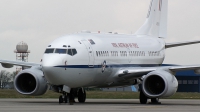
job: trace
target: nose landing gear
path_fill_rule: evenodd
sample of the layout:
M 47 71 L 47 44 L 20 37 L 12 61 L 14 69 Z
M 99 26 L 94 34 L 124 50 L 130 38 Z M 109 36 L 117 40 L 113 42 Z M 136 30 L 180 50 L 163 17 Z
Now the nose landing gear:
M 77 97 L 79 102 L 80 103 L 84 103 L 86 99 L 86 91 L 82 88 L 78 88 L 80 89 L 71 89 L 70 93 L 67 93 L 63 91 L 62 94 L 61 96 L 60 94 L 59 100 L 59 104 L 64 103 L 69 103 L 70 105 L 74 105 L 72 104 L 75 103 L 75 97 Z
M 66 96 L 66 92 L 63 92 L 63 95 L 60 95 L 59 100 L 59 104 L 63 103 L 64 101 L 64 103 L 68 103 L 69 99 L 67 95 Z
M 69 102 L 68 98 L 69 99 L 67 95 L 65 94 L 67 93 L 63 93 L 63 95 L 60 95 L 59 100 L 59 104 L 60 104 L 64 102 L 64 103 L 68 103 Z

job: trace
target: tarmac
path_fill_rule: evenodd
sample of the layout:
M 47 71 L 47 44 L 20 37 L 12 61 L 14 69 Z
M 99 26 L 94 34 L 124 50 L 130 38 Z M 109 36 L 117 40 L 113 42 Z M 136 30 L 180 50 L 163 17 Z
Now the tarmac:
M 60 104 L 58 103 L 58 99 L 38 99 L 32 98 L 34 99 L 0 99 L 0 112 L 200 112 L 200 100 L 182 99 L 161 99 L 161 104 L 140 104 L 138 99 L 87 99 L 85 103 L 74 103 L 73 105 L 65 104 L 66 103 Z

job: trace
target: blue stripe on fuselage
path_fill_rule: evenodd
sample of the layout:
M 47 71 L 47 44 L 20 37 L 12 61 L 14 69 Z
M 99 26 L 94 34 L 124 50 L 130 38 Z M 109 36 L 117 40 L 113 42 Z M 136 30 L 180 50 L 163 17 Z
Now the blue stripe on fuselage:
M 159 66 L 159 64 L 115 64 L 111 65 L 106 65 L 106 68 L 112 68 L 127 67 L 152 67 Z M 102 68 L 102 65 L 93 65 L 95 66 L 89 65 L 91 66 L 87 65 L 57 65 L 59 66 L 55 66 L 53 67 L 66 68 Z

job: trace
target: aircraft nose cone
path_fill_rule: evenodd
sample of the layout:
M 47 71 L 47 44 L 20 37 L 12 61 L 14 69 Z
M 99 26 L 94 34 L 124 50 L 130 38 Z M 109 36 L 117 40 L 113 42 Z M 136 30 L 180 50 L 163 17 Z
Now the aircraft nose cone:
M 42 64 L 42 68 L 46 79 L 47 79 L 49 83 L 53 84 L 58 85 L 62 82 L 62 78 L 60 78 L 60 75 L 62 75 L 57 73 L 60 72 L 61 69 L 56 66 L 60 66 L 65 64 L 64 63 L 65 56 L 54 54 L 45 54 L 43 57 Z
M 47 54 L 49 55 L 45 55 L 43 56 L 42 65 L 44 67 L 52 67 L 62 65 L 66 64 L 65 63 L 65 59 L 64 61 L 65 58 L 61 56 L 57 55 L 53 54 L 55 55 L 51 55 Z

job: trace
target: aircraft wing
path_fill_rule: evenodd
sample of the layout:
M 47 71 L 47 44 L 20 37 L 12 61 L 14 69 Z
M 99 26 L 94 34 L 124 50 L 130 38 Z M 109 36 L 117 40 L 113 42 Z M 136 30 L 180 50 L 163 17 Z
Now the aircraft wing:
M 125 78 L 123 77 L 130 78 L 135 78 L 142 77 L 142 76 L 147 74 L 152 71 L 156 70 L 156 68 L 152 67 L 134 67 L 132 68 L 133 67 L 129 68 L 122 69 L 117 72 L 117 76 L 123 78 L 121 77 Z
M 4 60 L 0 60 L 0 64 L 1 63 L 3 67 L 8 68 L 14 67 L 12 66 L 14 65 L 21 66 L 30 67 L 34 66 L 38 66 L 41 64 L 32 63 L 28 62 L 16 61 Z
M 158 70 L 170 71 L 174 73 L 178 71 L 191 70 L 195 70 L 195 72 L 200 74 L 200 65 L 185 65 L 183 66 L 176 65 L 172 66 L 166 66 L 150 67 L 136 67 L 126 68 L 119 70 L 115 76 L 117 76 L 119 78 L 131 79 L 134 78 L 140 78 L 145 75 L 146 75 L 150 72 Z

